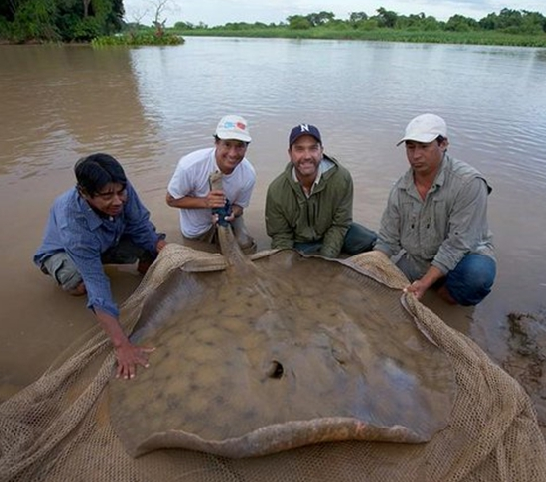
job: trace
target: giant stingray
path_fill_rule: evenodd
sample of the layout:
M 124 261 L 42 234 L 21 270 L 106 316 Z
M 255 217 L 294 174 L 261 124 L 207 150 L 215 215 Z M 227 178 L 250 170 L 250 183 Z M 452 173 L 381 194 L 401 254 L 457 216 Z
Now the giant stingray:
M 113 426 L 130 455 L 137 456 L 158 448 L 186 448 L 232 457 L 263 455 L 318 442 L 348 440 L 371 440 L 415 443 L 428 441 L 433 434 L 448 423 L 456 388 L 453 370 L 447 357 L 426 335 L 404 307 L 400 291 L 387 287 L 350 260 L 338 260 L 303 256 L 292 250 L 271 252 L 249 259 L 241 253 L 229 227 L 218 226 L 221 246 L 226 262 L 224 269 L 203 272 L 184 266 L 174 271 L 146 300 L 132 339 L 157 348 L 151 357 L 151 366 L 131 381 L 113 379 L 110 384 L 110 409 Z

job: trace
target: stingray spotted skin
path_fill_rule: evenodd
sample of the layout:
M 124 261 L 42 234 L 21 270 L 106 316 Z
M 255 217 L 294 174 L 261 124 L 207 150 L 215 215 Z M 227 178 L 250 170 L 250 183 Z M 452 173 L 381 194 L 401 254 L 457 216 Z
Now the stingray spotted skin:
M 401 442 L 424 442 L 447 424 L 456 388 L 453 371 L 447 358 L 420 330 L 400 302 L 401 291 L 388 288 L 345 262 L 315 257 L 304 257 L 292 251 L 281 251 L 251 262 L 238 260 L 220 271 L 198 272 L 175 271 L 146 302 L 135 334 L 140 343 L 156 347 L 148 370 L 141 370 L 133 381 L 112 380 L 110 384 L 110 407 L 113 426 L 130 454 L 136 456 L 158 448 L 178 447 L 204 451 L 231 457 L 263 455 L 317 442 L 353 439 Z
M 146 301 L 133 338 L 157 348 L 151 358 L 151 366 L 132 381 L 113 380 L 110 386 L 112 424 L 128 451 L 134 457 L 159 448 L 186 448 L 232 457 L 259 456 L 318 442 L 361 439 L 400 442 L 424 442 L 447 424 L 456 389 L 453 370 L 446 356 L 421 333 L 401 302 L 400 291 L 388 288 L 348 263 L 317 257 L 304 257 L 292 251 L 282 251 L 251 261 L 241 252 L 229 226 L 218 225 L 218 234 L 226 270 L 207 272 L 175 271 Z M 222 189 L 220 173 L 211 175 L 211 188 Z

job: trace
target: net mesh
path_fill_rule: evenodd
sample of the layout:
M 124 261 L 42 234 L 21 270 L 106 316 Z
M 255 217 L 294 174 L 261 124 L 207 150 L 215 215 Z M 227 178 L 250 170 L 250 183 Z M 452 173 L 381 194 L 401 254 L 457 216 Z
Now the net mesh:
M 308 481 L 467 481 L 546 481 L 546 444 L 538 426 L 532 403 L 519 384 L 490 360 L 474 342 L 449 327 L 424 305 L 400 292 L 406 307 L 429 338 L 444 351 L 452 363 L 457 383 L 457 394 L 448 426 L 435 434 L 429 443 L 419 444 L 352 441 L 316 444 L 261 457 L 233 459 L 182 449 L 160 449 L 135 459 L 129 456 L 113 430 L 110 421 L 106 386 L 115 366 L 115 359 L 107 337 L 98 327 L 82 338 L 56 360 L 41 378 L 0 405 L 0 481 L 105 481 L 130 482 L 156 480 L 163 481 Z M 129 333 L 137 321 L 145 299 L 174 269 L 215 270 L 225 267 L 225 258 L 170 244 L 163 250 L 139 287 L 122 307 L 121 322 Z M 402 273 L 379 253 L 368 253 L 350 258 L 349 262 L 363 268 L 387 286 L 401 290 L 408 283 Z M 266 251 L 255 256 L 268 256 Z

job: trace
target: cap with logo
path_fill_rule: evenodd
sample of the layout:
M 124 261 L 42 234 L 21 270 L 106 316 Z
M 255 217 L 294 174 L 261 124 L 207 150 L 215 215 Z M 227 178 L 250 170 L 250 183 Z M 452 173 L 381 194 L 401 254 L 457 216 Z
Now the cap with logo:
M 289 146 L 291 147 L 296 140 L 303 135 L 309 135 L 315 138 L 318 142 L 322 144 L 320 132 L 319 132 L 318 128 L 313 125 L 309 124 L 300 124 L 292 128 L 289 138 Z
M 404 137 L 397 143 L 397 146 L 406 141 L 412 141 L 425 143 L 429 143 L 436 139 L 438 136 L 447 137 L 447 127 L 445 121 L 440 117 L 434 114 L 426 113 L 416 117 L 410 121 L 406 128 Z
M 248 123 L 244 118 L 238 115 L 227 115 L 222 118 L 218 124 L 215 132 L 215 136 L 224 140 L 239 140 L 245 142 L 251 142 L 251 137 L 248 128 Z

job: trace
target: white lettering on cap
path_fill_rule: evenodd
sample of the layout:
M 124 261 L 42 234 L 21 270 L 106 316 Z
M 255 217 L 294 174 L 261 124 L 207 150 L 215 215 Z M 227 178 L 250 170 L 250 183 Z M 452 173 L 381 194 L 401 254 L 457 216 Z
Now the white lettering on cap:
M 307 124 L 300 124 L 300 132 L 309 132 L 309 128 Z

